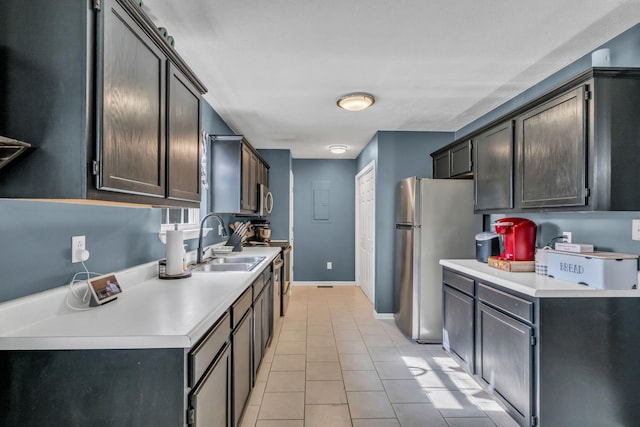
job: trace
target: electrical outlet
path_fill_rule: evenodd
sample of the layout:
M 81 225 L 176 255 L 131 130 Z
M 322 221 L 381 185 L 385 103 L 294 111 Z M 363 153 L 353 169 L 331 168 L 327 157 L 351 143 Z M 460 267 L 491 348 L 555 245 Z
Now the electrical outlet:
M 640 219 L 635 219 L 633 220 L 632 221 L 632 240 L 640 240 Z
M 82 255 L 84 250 L 86 249 L 85 244 L 85 235 L 81 236 L 72 236 L 71 245 L 71 253 L 72 263 L 77 263 L 82 261 Z
M 332 262 L 327 262 L 327 269 L 330 270 L 332 269 Z
M 563 242 L 568 243 L 572 243 L 572 232 L 568 232 L 564 231 L 562 232 Z

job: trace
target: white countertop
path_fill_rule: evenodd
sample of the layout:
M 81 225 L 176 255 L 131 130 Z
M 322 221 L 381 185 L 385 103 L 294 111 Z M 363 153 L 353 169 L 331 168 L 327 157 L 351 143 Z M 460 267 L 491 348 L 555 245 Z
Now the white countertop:
M 26 350 L 49 349 L 111 349 L 134 348 L 191 348 L 279 253 L 280 248 L 270 247 L 246 247 L 238 256 L 267 256 L 252 272 L 223 272 L 193 273 L 191 278 L 175 280 L 158 280 L 158 262 L 152 262 L 115 273 L 124 291 L 115 301 L 84 311 L 76 311 L 67 306 L 68 285 L 0 304 L 0 350 L 15 349 Z M 68 299 L 75 307 L 80 303 L 72 296 Z
M 594 297 L 602 298 L 607 297 L 640 297 L 640 290 L 602 290 L 533 273 L 524 273 L 520 272 L 514 273 L 504 271 L 490 267 L 473 259 L 461 259 L 453 260 L 442 259 L 439 263 L 443 266 L 478 278 L 530 296 L 540 298 Z

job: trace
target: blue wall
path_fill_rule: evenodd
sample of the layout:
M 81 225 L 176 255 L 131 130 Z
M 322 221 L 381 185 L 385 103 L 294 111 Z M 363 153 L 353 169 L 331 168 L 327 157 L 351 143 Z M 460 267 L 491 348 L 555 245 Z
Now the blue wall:
M 293 159 L 292 166 L 294 177 L 294 226 L 295 240 L 293 253 L 294 281 L 355 281 L 355 160 Z M 312 186 L 319 181 L 330 182 L 329 221 L 318 221 L 313 219 L 313 197 Z M 327 270 L 325 264 L 330 260 L 333 264 L 333 270 Z
M 81 271 L 81 264 L 71 264 L 70 259 L 71 235 L 86 235 L 86 244 L 91 256 L 86 265 L 91 271 L 106 273 L 119 270 L 164 257 L 164 246 L 158 238 L 161 219 L 160 209 L 28 201 L 0 199 L 0 302 L 60 286 L 69 282 L 75 272 Z M 202 127 L 209 133 L 233 133 L 207 103 L 203 102 Z M 214 232 L 209 233 L 206 243 L 210 244 L 221 240 Z M 197 243 L 191 240 L 191 248 Z
M 379 313 L 393 313 L 393 248 L 395 201 L 395 187 L 398 181 L 407 177 L 414 176 L 432 178 L 432 165 L 430 153 L 452 142 L 454 138 L 453 132 L 403 132 L 381 131 L 375 135 L 356 160 L 357 171 L 361 171 L 364 167 L 372 161 L 376 161 L 376 189 L 375 236 L 376 240 L 375 273 L 375 310 Z
M 581 243 L 593 244 L 596 250 L 636 254 L 640 254 L 640 241 L 631 240 L 632 219 L 640 219 L 640 212 L 594 212 L 572 213 L 561 213 L 515 214 L 514 216 L 530 219 L 537 224 L 537 232 L 536 247 L 542 247 L 555 237 L 560 235 L 564 231 L 572 232 L 572 242 Z M 506 215 L 490 215 L 491 222 Z
M 289 240 L 289 227 L 290 179 L 291 164 L 292 160 L 290 150 L 272 149 L 267 150 L 257 150 L 270 167 L 269 174 L 269 186 L 274 198 L 274 207 L 269 219 L 272 232 L 271 240 Z
M 202 127 L 209 135 L 233 135 L 235 134 L 216 112 L 204 99 L 202 102 Z M 217 222 L 214 218 L 210 218 L 204 226 L 209 227 L 214 229 L 203 239 L 203 245 L 208 245 L 222 241 L 227 239 L 217 235 Z M 210 205 L 210 189 L 202 191 L 201 206 L 201 217 L 211 212 Z M 220 214 L 223 220 L 228 234 L 232 234 L 228 224 L 233 220 L 232 214 Z M 192 250 L 197 248 L 197 240 L 191 240 L 188 244 L 188 249 Z M 208 152 L 209 162 L 208 167 L 210 167 L 211 157 L 211 151 L 210 148 Z
M 0 234 L 1 238 L 0 251 L 0 302 L 60 286 L 69 282 L 75 272 L 82 271 L 82 264 L 71 264 L 71 235 L 86 235 L 86 246 L 92 255 L 86 264 L 91 272 L 107 273 L 163 257 L 164 248 L 158 237 L 161 218 L 160 210 L 149 208 L 137 208 L 10 200 L 1 200 L 0 205 Z

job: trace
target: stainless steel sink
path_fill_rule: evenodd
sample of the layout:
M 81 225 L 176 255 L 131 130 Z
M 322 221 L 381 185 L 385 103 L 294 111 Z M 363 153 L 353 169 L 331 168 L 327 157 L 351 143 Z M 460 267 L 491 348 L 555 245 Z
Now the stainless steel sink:
M 229 263 L 223 264 L 215 264 L 207 263 L 199 266 L 193 269 L 192 272 L 213 272 L 236 271 L 241 271 L 245 272 L 250 271 L 250 264 L 233 264 Z
M 207 263 L 218 264 L 236 264 L 240 263 L 253 264 L 258 264 L 263 261 L 266 257 L 261 257 L 253 256 L 255 257 L 233 256 L 226 256 L 222 257 L 214 258 Z
M 247 272 L 251 271 L 267 257 L 252 257 L 230 256 L 214 258 L 200 265 L 191 271 L 196 273 L 201 272 Z

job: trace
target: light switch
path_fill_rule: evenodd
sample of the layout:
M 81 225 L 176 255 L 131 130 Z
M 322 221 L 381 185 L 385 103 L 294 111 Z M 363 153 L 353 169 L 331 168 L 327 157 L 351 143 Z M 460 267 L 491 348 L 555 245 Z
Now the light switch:
M 640 219 L 636 219 L 632 220 L 632 240 L 635 240 L 640 241 Z

